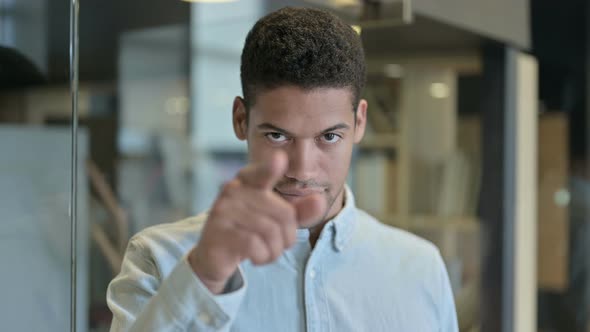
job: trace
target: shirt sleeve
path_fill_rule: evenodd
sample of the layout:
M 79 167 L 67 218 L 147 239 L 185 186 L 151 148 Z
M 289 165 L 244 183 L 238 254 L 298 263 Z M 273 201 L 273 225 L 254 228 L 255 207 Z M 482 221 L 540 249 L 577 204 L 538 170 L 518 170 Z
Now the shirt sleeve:
M 130 243 L 125 254 L 120 274 L 109 284 L 107 292 L 107 303 L 113 314 L 111 332 L 144 331 L 185 331 L 190 327 L 191 331 L 214 332 L 229 331 L 243 299 L 247 287 L 240 267 L 229 282 L 223 295 L 213 295 L 192 270 L 185 255 L 166 277 L 162 279 L 153 259 L 147 250 L 134 238 Z
M 440 332 L 458 332 L 459 330 L 454 298 L 448 274 L 443 260 L 438 250 L 436 250 L 435 262 L 434 266 L 436 267 L 435 275 L 438 280 L 439 290 L 439 297 L 438 295 L 439 303 L 438 307 L 439 315 L 439 320 Z

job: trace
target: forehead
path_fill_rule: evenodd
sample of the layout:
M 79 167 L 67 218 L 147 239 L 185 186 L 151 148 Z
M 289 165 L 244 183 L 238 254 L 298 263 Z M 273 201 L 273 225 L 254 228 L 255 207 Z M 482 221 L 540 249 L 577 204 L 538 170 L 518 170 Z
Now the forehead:
M 354 122 L 354 115 L 352 103 L 352 91 L 348 88 L 318 88 L 307 90 L 294 86 L 288 85 L 264 91 L 257 95 L 255 104 L 250 108 L 250 122 L 255 125 L 261 123 L 267 122 L 285 129 L 317 129 L 332 126 L 337 123 L 346 123 L 350 125 Z

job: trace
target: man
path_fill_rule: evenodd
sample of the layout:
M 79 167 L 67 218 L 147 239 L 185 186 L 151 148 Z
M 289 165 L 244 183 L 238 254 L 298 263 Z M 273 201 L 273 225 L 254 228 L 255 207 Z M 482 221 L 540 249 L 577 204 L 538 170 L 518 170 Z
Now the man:
M 443 261 L 433 245 L 410 234 L 387 226 L 355 207 L 353 194 L 345 184 L 354 145 L 362 140 L 366 123 L 367 101 L 359 99 L 365 77 L 365 63 L 360 39 L 353 29 L 331 14 L 313 9 L 284 8 L 259 20 L 248 34 L 242 54 L 241 77 L 244 96 L 234 98 L 233 123 L 236 137 L 247 141 L 250 163 L 225 185 L 209 212 L 180 222 L 148 228 L 131 238 L 120 274 L 108 287 L 108 303 L 114 315 L 111 331 L 458 331 L 452 294 Z

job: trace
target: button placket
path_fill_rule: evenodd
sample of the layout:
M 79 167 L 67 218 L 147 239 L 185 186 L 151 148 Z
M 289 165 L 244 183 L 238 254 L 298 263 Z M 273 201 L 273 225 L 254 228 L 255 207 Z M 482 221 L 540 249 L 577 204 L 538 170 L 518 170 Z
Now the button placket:
M 321 279 L 321 264 L 318 264 L 322 257 L 330 253 L 328 249 L 332 245 L 333 228 L 322 234 L 316 243 L 316 246 L 312 252 L 305 267 L 303 276 L 304 282 L 306 318 L 307 332 L 312 332 L 329 331 L 329 319 L 327 316 L 328 313 L 325 307 L 327 303 Z

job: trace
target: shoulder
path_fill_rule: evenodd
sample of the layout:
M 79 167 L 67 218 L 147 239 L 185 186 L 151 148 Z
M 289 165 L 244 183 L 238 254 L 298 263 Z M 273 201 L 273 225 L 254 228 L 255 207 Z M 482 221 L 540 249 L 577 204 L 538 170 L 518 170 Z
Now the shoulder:
M 357 230 L 355 234 L 357 247 L 361 249 L 364 257 L 371 257 L 373 262 L 379 266 L 381 271 L 387 271 L 394 277 L 407 279 L 424 289 L 428 289 L 439 285 L 439 278 L 446 276 L 446 268 L 439 249 L 431 242 L 407 231 L 382 223 L 362 210 L 358 211 Z M 384 270 L 384 266 L 389 267 Z
M 409 232 L 383 223 L 363 210 L 358 209 L 358 225 L 359 231 L 355 232 L 365 241 L 370 241 L 379 247 L 379 251 L 394 253 L 401 258 L 408 257 L 414 260 L 419 259 L 423 259 L 430 260 L 435 259 L 440 256 L 439 250 L 434 244 L 427 240 Z
M 380 273 L 385 273 L 392 280 L 403 280 L 404 287 L 412 294 L 421 294 L 422 298 L 436 310 L 455 310 L 452 302 L 453 298 L 446 268 L 444 261 L 438 248 L 429 241 L 404 230 L 382 223 L 362 210 L 358 210 L 358 226 L 357 237 L 364 237 L 361 247 L 367 248 L 363 256 L 370 255 L 378 265 Z
M 129 242 L 128 251 L 132 249 L 136 251 L 140 251 L 143 256 L 151 256 L 155 259 L 174 258 L 178 259 L 194 246 L 198 242 L 203 227 L 207 218 L 208 214 L 205 212 L 198 215 L 175 222 L 159 224 L 143 229 L 132 237 Z

